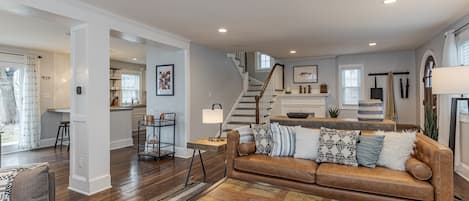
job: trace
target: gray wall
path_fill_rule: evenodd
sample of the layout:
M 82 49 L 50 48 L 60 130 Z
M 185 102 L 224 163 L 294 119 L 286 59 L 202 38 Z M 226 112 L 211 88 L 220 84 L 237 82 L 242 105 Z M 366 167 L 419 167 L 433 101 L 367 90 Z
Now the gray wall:
M 370 88 L 374 87 L 374 77 L 369 77 L 368 73 L 383 73 L 393 71 L 393 72 L 404 71 L 410 71 L 410 76 L 394 76 L 394 92 L 398 117 L 398 123 L 411 124 L 417 124 L 415 111 L 417 94 L 415 82 L 416 76 L 415 69 L 415 56 L 414 51 L 397 51 L 395 52 L 390 52 L 367 54 L 350 55 L 340 56 L 337 59 L 337 65 L 358 64 L 364 64 L 365 73 L 365 82 L 364 86 L 365 98 L 370 98 Z M 403 78 L 404 86 L 405 84 L 406 78 L 409 78 L 409 99 L 400 99 L 399 78 Z M 378 77 L 378 87 L 382 87 L 384 96 L 385 97 L 387 88 L 386 83 L 386 77 Z M 351 111 L 353 112 L 348 114 L 344 113 L 343 115 L 351 115 L 355 116 L 355 111 Z
M 338 104 L 338 84 L 339 80 L 338 69 L 338 65 L 359 64 L 363 64 L 365 77 L 364 90 L 365 98 L 370 97 L 370 88 L 374 86 L 374 78 L 366 76 L 369 73 L 377 73 L 393 71 L 410 71 L 409 80 L 410 86 L 408 99 L 401 99 L 399 91 L 399 77 L 395 77 L 394 84 L 399 123 L 416 124 L 416 120 L 415 107 L 417 94 L 414 82 L 416 78 L 415 69 L 415 56 L 414 51 L 398 51 L 396 52 L 388 52 L 368 54 L 345 55 L 332 58 L 313 58 L 289 59 L 280 61 L 280 63 L 284 63 L 286 67 L 285 72 L 285 80 L 286 88 L 290 88 L 294 91 L 298 89 L 298 84 L 294 84 L 292 72 L 294 66 L 307 65 L 318 65 L 318 77 L 319 79 L 317 84 L 311 84 L 314 89 L 319 90 L 319 85 L 323 83 L 327 84 L 329 95 L 327 104 Z M 356 110 L 343 110 L 341 114 L 341 118 L 356 118 Z M 378 80 L 378 86 L 384 88 L 384 94 L 386 91 L 386 77 L 380 77 Z M 408 76 L 402 76 L 403 79 Z
M 436 66 L 441 66 L 443 49 L 445 37 L 444 38 L 444 33 L 452 29 L 455 29 L 469 22 L 469 15 L 467 15 L 460 19 L 455 23 L 449 26 L 441 32 L 436 34 L 433 38 L 428 41 L 418 48 L 417 48 L 415 52 L 416 58 L 416 67 L 417 77 L 416 82 L 418 94 L 420 94 L 420 85 L 422 78 L 420 74 L 422 70 L 422 61 L 424 56 L 427 51 L 432 51 L 437 62 Z M 420 100 L 420 96 L 418 96 L 416 102 L 417 100 L 417 118 L 420 123 L 420 111 L 421 107 L 420 106 L 423 100 Z
M 218 130 L 218 125 L 202 124 L 202 110 L 210 107 L 214 103 L 220 103 L 223 105 L 225 118 L 235 103 L 242 90 L 242 80 L 232 60 L 227 57 L 226 53 L 213 49 L 208 48 L 197 44 L 191 43 L 190 48 L 190 66 L 191 70 L 190 75 L 191 108 L 190 137 L 192 139 L 209 136 L 214 136 Z
M 185 119 L 186 114 L 185 99 L 186 98 L 185 91 L 185 73 L 185 52 L 182 50 L 178 50 L 158 47 L 148 44 L 147 47 L 147 64 L 146 73 L 147 77 L 146 81 L 147 91 L 147 114 L 151 114 L 156 116 L 157 118 L 161 112 L 175 112 L 177 117 L 176 136 L 176 147 L 185 147 L 186 140 L 185 137 L 187 130 Z M 162 65 L 164 64 L 174 64 L 174 96 L 156 96 L 156 65 Z M 172 129 L 168 127 L 162 130 L 163 135 L 171 136 Z
M 338 82 L 336 78 L 337 74 L 337 66 L 335 58 L 303 58 L 301 59 L 282 60 L 278 62 L 285 64 L 285 88 L 289 88 L 293 91 L 298 91 L 299 85 L 305 86 L 308 84 L 293 84 L 293 70 L 294 66 L 311 65 L 318 65 L 318 83 L 312 83 L 312 88 L 318 91 L 321 84 L 328 84 L 328 91 L 329 95 L 327 99 L 327 104 L 333 104 L 338 105 L 337 94 L 337 86 Z
M 268 76 L 269 72 L 257 72 L 256 69 L 256 65 L 255 60 L 256 62 L 255 55 L 256 57 L 256 52 L 248 52 L 247 55 L 247 70 L 249 74 L 249 76 L 254 78 L 258 80 L 263 82 L 266 78 Z

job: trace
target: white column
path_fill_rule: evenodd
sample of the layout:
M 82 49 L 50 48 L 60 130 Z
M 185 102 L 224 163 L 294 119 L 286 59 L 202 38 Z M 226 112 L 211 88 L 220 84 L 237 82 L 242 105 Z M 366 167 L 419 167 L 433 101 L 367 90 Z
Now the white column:
M 71 82 L 72 91 L 71 100 L 71 137 L 69 189 L 87 195 L 91 195 L 106 189 L 111 188 L 110 163 L 110 140 L 109 67 L 109 27 L 101 24 L 83 24 L 72 28 L 71 33 L 71 67 L 72 65 Z M 81 94 L 77 94 L 77 87 L 81 87 Z

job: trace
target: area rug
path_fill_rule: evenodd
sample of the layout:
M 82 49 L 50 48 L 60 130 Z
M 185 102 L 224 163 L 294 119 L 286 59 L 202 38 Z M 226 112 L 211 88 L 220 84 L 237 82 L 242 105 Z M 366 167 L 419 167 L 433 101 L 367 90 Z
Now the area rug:
M 184 185 L 180 185 L 165 193 L 161 195 L 150 200 L 151 201 L 185 201 L 190 200 L 195 197 L 203 191 L 210 187 L 210 184 L 204 183 L 192 183 L 185 187 Z
M 245 200 L 266 201 L 336 201 L 336 200 L 324 198 L 317 196 L 303 193 L 295 191 L 287 190 L 265 185 L 252 183 L 247 182 L 233 179 L 227 179 L 216 187 L 213 187 L 202 195 L 196 200 L 201 201 L 241 201 Z

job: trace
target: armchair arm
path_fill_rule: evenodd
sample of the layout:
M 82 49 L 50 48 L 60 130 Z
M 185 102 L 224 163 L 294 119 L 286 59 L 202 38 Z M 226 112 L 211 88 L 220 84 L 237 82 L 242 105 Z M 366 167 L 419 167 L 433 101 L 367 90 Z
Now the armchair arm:
M 231 177 L 232 172 L 234 169 L 234 160 L 237 156 L 238 158 L 238 149 L 240 137 L 238 131 L 230 131 L 227 135 L 227 149 L 226 153 L 227 167 L 227 177 Z
M 451 150 L 447 147 L 442 145 L 428 137 L 424 135 L 419 133 L 417 135 L 417 139 L 416 146 L 414 150 L 414 156 L 419 160 L 425 163 L 431 167 L 433 176 L 432 175 L 431 183 L 434 188 L 434 201 L 442 201 L 453 200 L 454 198 L 453 185 L 454 187 L 453 178 L 454 174 L 453 163 L 453 154 Z

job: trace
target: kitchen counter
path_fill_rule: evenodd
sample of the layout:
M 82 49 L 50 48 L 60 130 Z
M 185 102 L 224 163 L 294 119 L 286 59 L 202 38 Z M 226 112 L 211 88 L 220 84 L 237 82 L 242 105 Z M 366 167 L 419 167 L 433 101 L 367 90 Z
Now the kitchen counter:
M 110 111 L 112 112 L 119 111 L 133 110 L 133 108 L 140 107 L 146 107 L 146 105 L 138 105 L 140 106 L 124 107 L 110 107 Z M 70 108 L 57 108 L 51 107 L 47 109 L 48 112 L 63 113 L 70 113 Z

